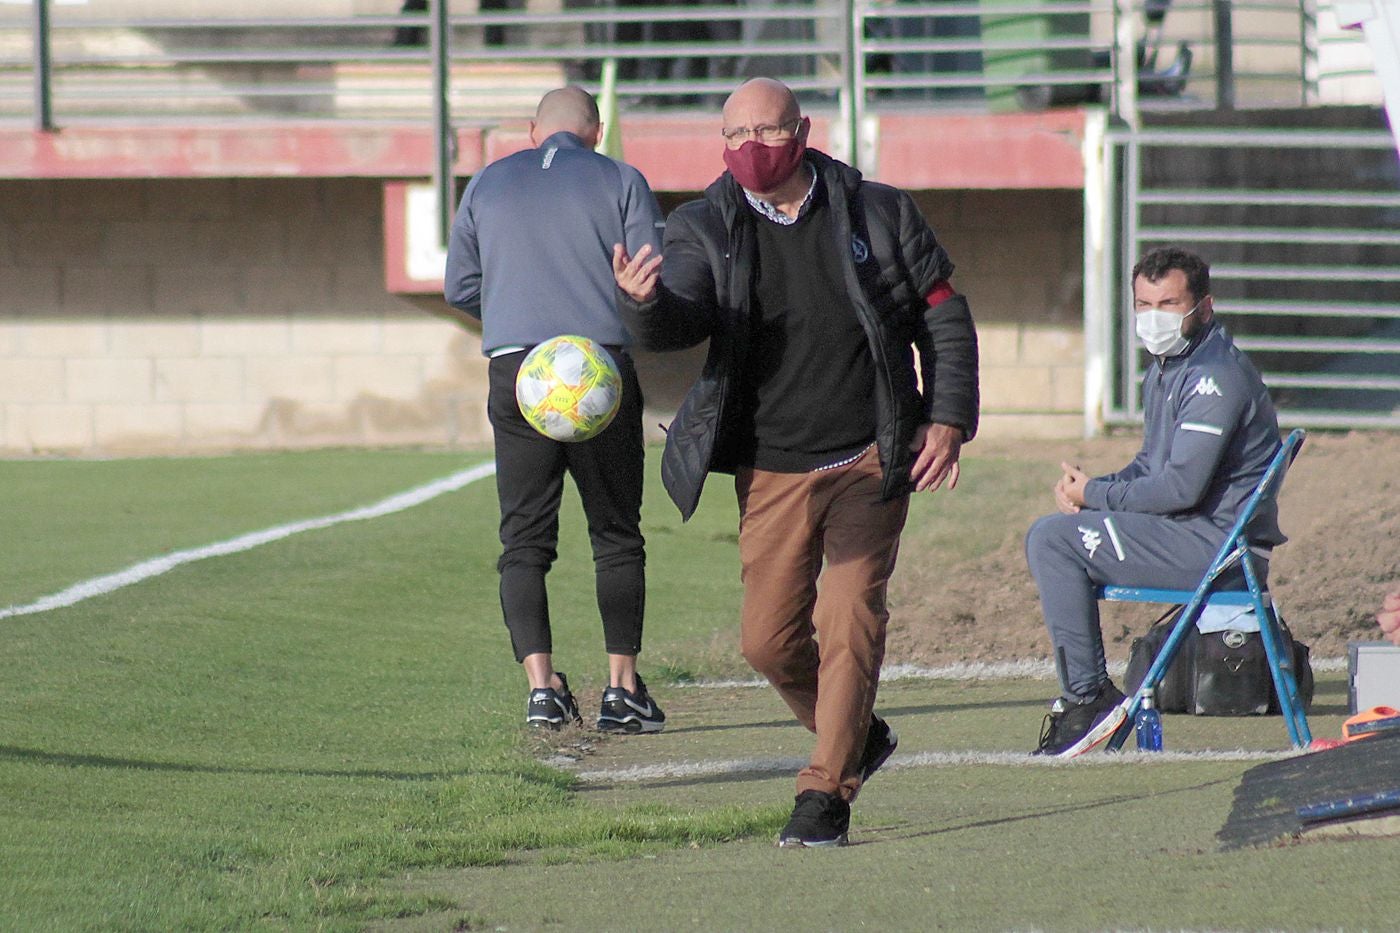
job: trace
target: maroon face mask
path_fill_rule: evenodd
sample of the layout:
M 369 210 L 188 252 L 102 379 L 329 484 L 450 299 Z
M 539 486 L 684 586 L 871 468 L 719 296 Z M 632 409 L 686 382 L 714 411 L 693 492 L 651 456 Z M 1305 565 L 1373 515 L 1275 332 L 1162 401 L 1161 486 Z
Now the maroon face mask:
M 806 145 L 798 135 L 781 145 L 769 146 L 754 140 L 745 141 L 738 149 L 725 148 L 723 157 L 725 165 L 740 185 L 751 192 L 767 194 L 772 192 L 791 177 L 800 166 Z

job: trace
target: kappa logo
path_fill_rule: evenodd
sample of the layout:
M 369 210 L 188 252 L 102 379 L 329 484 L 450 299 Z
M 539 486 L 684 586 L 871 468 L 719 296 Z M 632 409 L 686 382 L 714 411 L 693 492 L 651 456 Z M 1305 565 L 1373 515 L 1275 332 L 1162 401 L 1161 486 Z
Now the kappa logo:
M 869 257 L 870 253 L 868 245 L 856 235 L 852 235 L 851 242 L 851 246 L 854 259 L 857 264 L 863 264 Z
M 1205 396 L 1214 395 L 1218 397 L 1223 397 L 1221 390 L 1213 378 L 1206 376 L 1202 376 L 1195 386 L 1193 392 L 1198 395 Z
M 1094 529 L 1078 525 L 1077 530 L 1080 532 L 1083 545 L 1092 560 L 1097 550 L 1102 545 L 1102 537 L 1098 531 Z

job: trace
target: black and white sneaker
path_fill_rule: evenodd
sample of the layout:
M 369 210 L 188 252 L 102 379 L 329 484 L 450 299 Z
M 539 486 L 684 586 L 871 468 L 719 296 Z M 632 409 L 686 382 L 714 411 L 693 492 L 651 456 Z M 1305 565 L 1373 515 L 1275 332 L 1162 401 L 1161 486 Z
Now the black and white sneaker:
M 665 715 L 649 694 L 641 677 L 637 675 L 635 679 L 636 691 L 629 691 L 622 687 L 609 686 L 603 694 L 597 728 L 605 732 L 652 733 L 663 731 L 665 721 Z
M 873 716 L 859 764 L 859 770 L 864 784 L 888 759 L 896 750 L 898 743 L 897 735 L 886 722 L 877 716 Z
M 582 718 L 576 700 L 569 689 L 565 674 L 555 671 L 562 688 L 558 690 L 551 687 L 530 690 L 526 721 L 529 726 L 557 730 L 570 721 L 581 726 Z
M 778 842 L 779 847 L 793 848 L 847 846 L 850 815 L 850 806 L 848 802 L 835 795 L 815 790 L 809 790 L 797 795 L 794 809 L 788 823 L 781 833 Z
M 1074 703 L 1062 697 L 1056 698 L 1044 720 L 1038 746 L 1032 754 L 1071 758 L 1089 751 L 1106 741 L 1124 724 L 1130 701 L 1110 682 L 1105 684 L 1094 698 L 1081 703 Z

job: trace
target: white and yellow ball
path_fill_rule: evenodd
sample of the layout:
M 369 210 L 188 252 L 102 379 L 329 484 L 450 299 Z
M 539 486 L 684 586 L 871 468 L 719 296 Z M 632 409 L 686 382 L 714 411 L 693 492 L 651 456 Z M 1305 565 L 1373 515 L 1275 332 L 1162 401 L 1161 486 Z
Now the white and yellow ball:
M 518 371 L 515 384 L 515 394 L 522 415 L 540 433 L 556 441 L 571 442 L 583 441 L 598 435 L 610 424 L 620 407 L 622 392 L 622 376 L 608 352 L 593 340 L 580 336 L 564 335 L 539 343 L 527 354 Z

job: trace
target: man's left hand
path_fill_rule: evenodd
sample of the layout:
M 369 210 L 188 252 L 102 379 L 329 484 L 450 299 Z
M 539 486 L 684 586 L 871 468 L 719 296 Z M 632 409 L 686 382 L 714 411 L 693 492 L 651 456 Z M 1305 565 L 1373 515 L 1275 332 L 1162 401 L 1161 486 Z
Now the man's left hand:
M 949 490 L 955 488 L 959 477 L 959 457 L 964 434 L 961 428 L 935 423 L 927 423 L 919 426 L 909 447 L 918 453 L 911 469 L 911 478 L 917 492 L 938 490 L 946 480 Z

